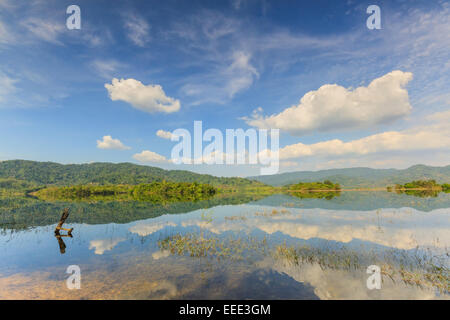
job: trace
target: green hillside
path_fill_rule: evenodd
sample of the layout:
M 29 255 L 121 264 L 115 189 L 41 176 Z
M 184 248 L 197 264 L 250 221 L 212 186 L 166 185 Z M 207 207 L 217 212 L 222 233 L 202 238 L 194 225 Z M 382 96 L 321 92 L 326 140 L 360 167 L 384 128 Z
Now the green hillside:
M 301 182 L 309 182 L 329 180 L 339 184 L 344 187 L 385 187 L 388 185 L 403 184 L 415 180 L 428 180 L 433 179 L 440 184 L 450 182 L 450 166 L 440 167 L 434 167 L 422 165 L 416 165 L 403 170 L 397 169 L 383 169 L 357 168 L 335 169 L 315 171 L 303 171 L 291 172 L 273 175 L 264 176 L 248 177 L 251 179 L 275 186 L 279 186 Z
M 128 163 L 121 163 L 117 164 L 109 163 L 71 164 L 66 165 L 50 162 L 41 162 L 21 160 L 0 161 L 0 188 L 13 188 L 18 187 L 29 188 L 33 186 L 52 185 L 62 186 L 77 185 L 83 185 L 92 183 L 101 185 L 122 184 L 134 185 L 166 180 L 172 182 L 194 182 L 216 186 L 226 185 L 239 187 L 244 186 L 260 185 L 260 183 L 242 178 L 232 177 L 234 178 L 219 177 L 203 174 L 199 174 L 183 170 L 166 170 L 155 167 L 139 165 Z

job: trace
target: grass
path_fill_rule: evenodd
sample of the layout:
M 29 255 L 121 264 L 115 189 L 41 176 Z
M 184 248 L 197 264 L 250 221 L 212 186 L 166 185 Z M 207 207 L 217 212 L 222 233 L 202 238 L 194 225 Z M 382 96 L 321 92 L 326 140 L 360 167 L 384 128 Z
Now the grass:
M 447 251 L 441 256 L 432 254 L 431 252 L 423 253 L 417 249 L 412 253 L 408 253 L 404 251 L 388 251 L 381 255 L 373 251 L 362 253 L 347 249 L 344 247 L 338 250 L 324 249 L 305 246 L 294 247 L 285 245 L 277 245 L 273 254 L 276 259 L 281 260 L 294 265 L 302 265 L 306 263 L 313 264 L 317 264 L 323 269 L 358 270 L 364 270 L 369 265 L 374 264 L 380 266 L 382 276 L 389 278 L 394 282 L 400 281 L 408 285 L 413 285 L 421 287 L 429 287 L 438 289 L 442 293 L 449 293 L 449 280 L 450 278 L 448 265 L 449 252 Z
M 232 238 L 220 239 L 214 236 L 210 236 L 206 237 L 203 233 L 191 233 L 187 234 L 177 234 L 167 237 L 162 240 L 158 241 L 158 245 L 161 250 L 167 250 L 172 254 L 182 256 L 186 255 L 197 258 L 206 257 L 221 260 L 225 259 L 238 260 L 244 260 L 244 253 L 252 253 L 263 252 L 267 243 L 265 239 L 261 241 L 251 237 L 245 239 L 241 238 L 234 239 Z
M 233 221 L 238 220 L 244 221 L 247 220 L 247 217 L 243 216 L 227 216 L 226 215 L 225 220 Z
M 372 250 L 359 252 L 345 247 L 314 247 L 306 245 L 296 246 L 289 246 L 285 243 L 280 245 L 269 246 L 266 236 L 262 240 L 248 236 L 235 238 L 222 238 L 212 235 L 206 235 L 203 232 L 199 233 L 177 234 L 164 238 L 157 243 L 161 251 L 167 250 L 173 255 L 213 259 L 220 261 L 225 259 L 237 261 L 248 259 L 256 255 L 263 256 L 269 255 L 279 261 L 300 267 L 306 264 L 318 264 L 323 270 L 327 269 L 353 271 L 365 271 L 368 266 L 374 264 L 380 266 L 383 280 L 389 279 L 395 283 L 399 282 L 424 288 L 434 288 L 443 293 L 449 293 L 449 270 L 448 266 L 449 252 L 445 248 L 445 253 L 438 255 L 426 250 L 417 249 L 412 251 L 398 250 L 376 251 Z
M 263 212 L 255 212 L 254 215 L 257 216 L 262 216 L 267 217 L 279 215 L 284 214 L 291 214 L 291 212 L 289 210 L 285 209 L 278 210 L 274 209 L 271 211 L 264 210 Z

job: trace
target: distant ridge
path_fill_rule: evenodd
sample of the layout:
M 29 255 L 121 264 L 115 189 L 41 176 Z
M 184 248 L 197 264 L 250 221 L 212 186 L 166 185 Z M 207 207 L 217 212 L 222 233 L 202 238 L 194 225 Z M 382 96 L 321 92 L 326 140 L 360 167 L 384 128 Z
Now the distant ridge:
M 306 182 L 315 181 L 331 180 L 332 182 L 340 184 L 345 187 L 384 187 L 388 185 L 399 184 L 403 184 L 410 181 L 415 180 L 435 179 L 439 183 L 450 183 L 450 165 L 442 167 L 435 167 L 418 164 L 405 169 L 377 169 L 361 167 L 338 169 L 332 169 L 316 171 L 302 171 L 290 172 L 272 175 L 247 177 L 250 179 L 264 183 L 269 185 L 278 186 L 295 183 L 302 181 Z
M 0 179 L 13 179 L 36 185 L 71 185 L 95 183 L 96 184 L 132 184 L 149 183 L 153 181 L 194 182 L 210 184 L 216 186 L 220 185 L 241 186 L 260 184 L 260 183 L 243 178 L 235 177 L 220 177 L 204 174 L 200 174 L 184 170 L 165 170 L 161 168 L 129 163 L 100 163 L 78 164 L 62 164 L 51 162 L 42 162 L 23 160 L 9 160 L 0 162 Z

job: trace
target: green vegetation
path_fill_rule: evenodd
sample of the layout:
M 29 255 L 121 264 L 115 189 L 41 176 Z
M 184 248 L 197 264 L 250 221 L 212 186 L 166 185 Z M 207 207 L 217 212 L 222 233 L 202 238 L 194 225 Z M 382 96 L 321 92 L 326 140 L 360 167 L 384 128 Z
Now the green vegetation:
M 204 174 L 198 174 L 193 172 L 180 170 L 165 170 L 157 167 L 145 166 L 128 163 L 118 163 L 120 164 L 106 163 L 76 164 L 65 165 L 49 162 L 40 162 L 20 160 L 0 161 L 0 179 L 5 179 L 11 181 L 7 188 L 15 188 L 21 184 L 26 184 L 26 187 L 33 188 L 37 186 L 47 186 L 51 185 L 62 186 L 85 185 L 89 184 L 102 185 L 134 185 L 165 181 L 172 182 L 196 182 L 202 184 L 208 184 L 216 187 L 224 185 L 238 187 L 263 186 L 264 184 L 246 179 L 234 177 L 230 178 L 226 177 L 220 177 Z
M 450 193 L 450 184 L 444 183 L 446 184 L 442 184 L 441 187 L 442 191 L 448 193 Z
M 37 191 L 31 194 L 41 199 L 53 201 L 57 200 L 68 201 L 85 201 L 83 200 L 96 201 L 100 200 L 107 201 L 146 201 L 156 203 L 161 203 L 179 201 L 196 201 L 210 197 L 217 193 L 217 189 L 207 184 L 191 183 L 169 182 L 164 181 L 162 182 L 153 182 L 149 184 L 129 185 L 109 185 L 99 186 L 91 185 L 64 187 L 49 187 Z
M 246 259 L 250 259 L 254 254 L 263 253 L 267 245 L 266 237 L 262 241 L 252 237 L 235 239 L 231 238 L 222 239 L 214 236 L 206 236 L 202 233 L 190 233 L 186 234 L 177 234 L 165 238 L 157 243 L 161 251 L 169 251 L 171 254 L 180 256 L 187 255 L 194 258 L 202 258 L 215 259 L 219 261 L 224 259 L 237 261 Z
M 300 182 L 296 184 L 289 185 L 285 188 L 289 191 L 322 191 L 337 190 L 335 191 L 341 190 L 341 187 L 339 183 L 334 183 L 328 180 L 323 181 L 325 182 Z
M 419 197 L 437 197 L 440 191 L 446 192 L 450 192 L 450 184 L 444 184 L 440 185 L 434 180 L 416 180 L 402 185 L 398 184 L 395 185 L 395 193 L 402 193 Z M 387 187 L 387 189 L 390 193 L 392 191 L 392 187 Z
M 434 198 L 438 197 L 440 191 L 438 190 L 429 189 L 427 190 L 396 190 L 396 192 L 400 194 L 404 194 L 417 197 L 424 198 L 428 198 L 432 197 Z
M 341 186 L 337 183 L 334 183 L 328 180 L 323 181 L 325 182 L 300 182 L 296 184 L 288 185 L 281 190 L 283 190 L 289 193 L 289 194 L 298 198 L 305 199 L 315 198 L 320 199 L 325 199 L 329 200 L 335 197 L 340 195 Z
M 416 181 L 409 182 L 403 185 L 397 184 L 394 189 L 441 189 L 441 185 L 437 184 L 435 180 L 414 180 Z
M 35 189 L 39 187 L 35 184 L 24 180 L 20 180 L 13 178 L 0 178 L 0 197 L 8 197 L 24 195 L 27 192 Z
M 292 192 L 289 194 L 297 198 L 304 199 L 323 199 L 330 200 L 341 195 L 340 191 L 316 192 L 318 191 L 313 192 L 309 191 L 310 192 L 307 191 L 303 192 Z

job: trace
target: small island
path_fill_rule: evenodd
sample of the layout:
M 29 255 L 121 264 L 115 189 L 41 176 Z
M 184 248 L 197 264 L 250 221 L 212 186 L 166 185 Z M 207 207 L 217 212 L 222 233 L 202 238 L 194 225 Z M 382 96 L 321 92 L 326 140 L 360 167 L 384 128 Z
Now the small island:
M 331 182 L 330 180 L 326 180 L 323 182 L 301 182 L 294 184 L 289 185 L 283 188 L 283 192 L 284 191 L 295 197 L 303 199 L 315 198 L 320 199 L 325 199 L 330 200 L 337 196 L 340 196 L 341 188 L 340 184 Z
M 450 193 L 450 184 L 445 183 L 443 184 L 438 184 L 435 180 L 417 180 L 406 183 L 402 185 L 397 183 L 394 188 L 396 193 L 400 194 L 404 194 L 416 196 L 421 197 L 437 197 L 440 192 Z M 389 192 L 393 192 L 393 187 L 388 185 L 387 190 Z
M 314 192 L 335 191 L 341 191 L 341 187 L 339 183 L 334 183 L 329 180 L 325 180 L 324 182 L 301 182 L 294 184 L 292 184 L 285 187 L 289 191 L 310 192 Z
M 395 186 L 395 190 L 432 190 L 439 191 L 450 192 L 450 184 L 444 183 L 446 184 L 439 184 L 434 180 L 415 180 L 402 185 L 400 184 L 396 184 Z M 393 189 L 389 187 L 388 187 L 391 191 Z

